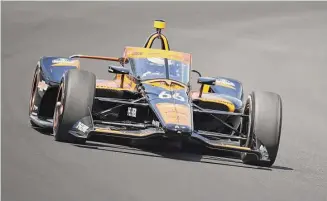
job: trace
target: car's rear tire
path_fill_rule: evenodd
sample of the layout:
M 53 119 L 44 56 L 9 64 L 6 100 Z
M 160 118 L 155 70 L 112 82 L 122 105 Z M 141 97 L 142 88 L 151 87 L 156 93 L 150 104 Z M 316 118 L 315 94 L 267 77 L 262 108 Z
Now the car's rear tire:
M 94 74 L 90 72 L 76 69 L 74 69 L 66 72 L 65 76 L 63 78 L 58 91 L 58 95 L 55 109 L 54 113 L 53 124 L 53 130 L 54 136 L 56 141 L 72 143 L 85 143 L 86 139 L 77 137 L 76 137 L 68 132 L 74 125 L 78 121 L 84 117 L 90 115 L 90 111 L 92 111 L 94 96 L 95 94 L 96 78 Z
M 247 135 L 247 141 L 242 145 L 257 150 L 264 147 L 266 149 L 269 159 L 270 160 L 261 160 L 256 157 L 252 154 L 241 153 L 241 158 L 244 164 L 248 164 L 269 167 L 273 165 L 276 159 L 279 147 L 281 134 L 282 120 L 282 102 L 281 97 L 277 94 L 270 92 L 252 92 L 249 96 L 246 103 L 244 113 L 246 114 L 248 113 L 250 118 L 247 120 L 245 120 L 248 125 L 243 128 Z

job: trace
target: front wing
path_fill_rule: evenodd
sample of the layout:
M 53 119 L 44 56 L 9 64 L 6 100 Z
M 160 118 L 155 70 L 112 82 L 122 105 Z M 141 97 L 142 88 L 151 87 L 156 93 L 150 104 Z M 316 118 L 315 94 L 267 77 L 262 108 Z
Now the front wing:
M 115 137 L 137 139 L 142 139 L 156 137 L 169 137 L 163 129 L 154 124 L 144 124 L 138 123 L 138 124 L 115 122 L 109 122 L 97 120 L 93 120 L 91 113 L 90 116 L 85 117 L 76 123 L 70 131 L 70 134 L 80 138 L 88 138 L 94 135 L 103 135 Z M 253 150 L 249 148 L 239 146 L 239 142 L 236 140 L 245 140 L 245 138 L 240 137 L 226 134 L 222 133 L 211 132 L 205 131 L 193 131 L 192 133 L 186 135 L 182 133 L 180 137 L 189 139 L 198 142 L 211 149 L 223 150 L 227 151 L 240 152 L 251 153 L 255 155 L 260 159 L 262 159 L 262 155 L 260 150 Z M 194 111 L 196 112 L 221 113 L 217 111 L 195 109 Z M 241 114 L 225 112 L 220 112 L 224 114 L 235 115 L 243 115 Z M 228 141 L 225 139 L 231 139 L 237 141 Z

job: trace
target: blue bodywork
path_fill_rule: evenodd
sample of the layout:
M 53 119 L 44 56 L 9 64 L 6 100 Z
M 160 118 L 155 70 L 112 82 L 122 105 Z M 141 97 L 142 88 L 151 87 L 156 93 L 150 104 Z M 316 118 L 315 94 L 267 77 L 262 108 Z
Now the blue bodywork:
M 216 84 L 211 86 L 212 91 L 222 97 L 232 102 L 235 106 L 235 107 L 239 109 L 242 108 L 243 104 L 243 95 L 244 95 L 242 83 L 240 81 L 233 79 L 225 77 L 215 77 L 217 81 L 218 80 L 226 80 L 231 83 L 232 83 L 234 88 L 230 88 L 222 86 Z
M 61 59 L 69 61 L 74 61 L 74 59 L 71 59 L 63 57 L 45 57 L 47 56 L 40 58 L 40 65 L 42 73 L 43 73 L 44 79 L 47 83 L 51 83 L 52 85 L 59 84 L 65 72 L 71 69 L 75 69 L 78 67 L 74 66 L 68 66 L 70 65 L 64 66 L 53 66 L 53 61 L 56 60 Z
M 225 87 L 218 85 L 211 86 L 212 89 L 215 93 L 228 95 L 236 98 L 240 100 L 243 100 L 243 87 L 240 81 L 234 79 L 223 77 L 215 77 L 217 80 L 222 79 L 227 80 L 232 83 L 234 84 L 234 89 Z
M 78 61 L 63 57 L 49 57 L 45 56 L 40 58 L 36 68 L 35 75 L 37 78 L 33 84 L 33 87 L 36 92 L 30 110 L 31 114 L 30 115 L 31 119 L 33 119 L 34 123 L 42 127 L 52 127 L 52 118 L 57 96 L 59 85 L 63 76 L 67 71 L 71 69 L 75 69 L 79 67 L 79 61 Z

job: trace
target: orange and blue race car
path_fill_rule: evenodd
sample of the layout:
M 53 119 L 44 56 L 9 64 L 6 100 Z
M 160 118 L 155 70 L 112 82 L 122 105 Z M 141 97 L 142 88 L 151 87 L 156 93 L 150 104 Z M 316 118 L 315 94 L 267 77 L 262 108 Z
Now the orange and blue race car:
M 56 141 L 74 143 L 85 143 L 92 135 L 103 135 L 133 139 L 164 138 L 182 142 L 195 142 L 210 149 L 231 151 L 240 153 L 241 159 L 245 164 L 264 166 L 272 166 L 276 159 L 280 141 L 282 121 L 282 103 L 281 98 L 278 94 L 270 92 L 251 92 L 244 101 L 242 83 L 234 79 L 223 77 L 203 77 L 200 72 L 192 69 L 192 54 L 170 50 L 168 39 L 162 32 L 166 25 L 163 20 L 157 20 L 153 22 L 156 30 L 148 39 L 143 47 L 125 47 L 123 55 L 119 57 L 91 56 L 87 55 L 75 55 L 68 57 L 41 57 L 37 64 L 32 85 L 29 109 L 30 122 L 34 127 L 51 128 Z M 117 66 L 109 65 L 108 72 L 116 76 L 111 80 L 103 80 L 97 79 L 95 74 L 81 69 L 80 64 L 80 59 L 92 59 L 116 62 Z M 199 75 L 198 82 L 201 87 L 196 91 L 191 91 L 190 77 L 193 72 Z M 152 44 L 157 39 L 161 41 L 161 49 L 152 48 Z

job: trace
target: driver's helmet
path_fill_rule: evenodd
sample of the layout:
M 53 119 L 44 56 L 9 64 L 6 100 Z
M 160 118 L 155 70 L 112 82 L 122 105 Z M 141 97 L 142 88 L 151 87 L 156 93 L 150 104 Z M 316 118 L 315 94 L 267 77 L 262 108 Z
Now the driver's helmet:
M 151 73 L 155 73 L 164 74 L 165 72 L 165 62 L 164 58 L 147 58 L 147 66 L 149 67 L 149 71 L 153 72 Z M 181 65 L 181 62 L 167 59 L 168 62 L 169 74 L 175 76 L 180 76 L 180 72 L 182 64 Z

